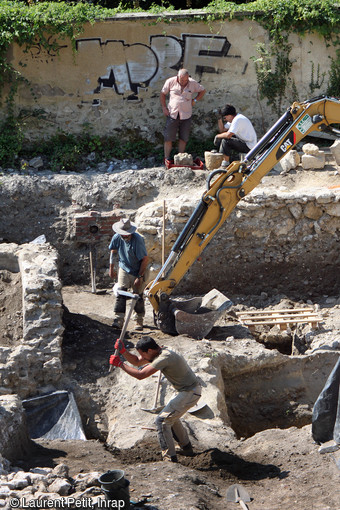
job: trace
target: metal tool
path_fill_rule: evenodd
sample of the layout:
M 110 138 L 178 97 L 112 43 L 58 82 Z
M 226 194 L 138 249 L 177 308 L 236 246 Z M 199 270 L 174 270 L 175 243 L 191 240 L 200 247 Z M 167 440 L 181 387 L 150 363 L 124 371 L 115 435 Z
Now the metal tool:
M 160 372 L 159 371 L 155 399 L 153 407 L 149 409 L 145 408 L 141 408 L 142 411 L 148 412 L 153 414 L 157 414 L 163 410 L 165 406 L 166 405 L 157 406 L 158 397 L 162 373 Z M 187 411 L 188 413 L 193 414 L 207 406 L 206 402 L 203 401 L 198 403 Z
M 163 372 L 159 371 L 158 376 L 156 391 L 154 403 L 153 407 L 151 409 L 141 408 L 141 410 L 155 414 L 157 414 L 164 408 L 164 404 L 163 406 L 157 406 L 159 392 L 161 379 L 162 377 L 162 373 Z
M 139 298 L 139 294 L 135 294 L 125 291 L 119 289 L 115 289 L 115 294 L 120 294 L 129 298 L 131 298 L 131 305 L 128 311 L 128 313 L 124 321 L 120 336 L 120 341 L 123 343 L 125 336 L 128 324 L 132 314 L 135 304 L 135 300 L 136 302 Z M 119 350 L 115 349 L 114 356 L 119 355 Z M 111 372 L 113 367 L 110 364 L 109 371 L 110 372 Z
M 244 510 L 249 510 L 248 506 L 244 503 L 249 501 L 250 503 L 251 499 L 248 492 L 247 491 L 242 485 L 238 484 L 233 484 L 228 488 L 226 496 L 227 496 L 227 501 L 238 503 L 239 503 Z
M 196 405 L 190 408 L 187 412 L 191 414 L 195 414 L 194 413 L 199 411 L 208 405 L 207 404 L 207 403 L 203 401 L 199 401 Z

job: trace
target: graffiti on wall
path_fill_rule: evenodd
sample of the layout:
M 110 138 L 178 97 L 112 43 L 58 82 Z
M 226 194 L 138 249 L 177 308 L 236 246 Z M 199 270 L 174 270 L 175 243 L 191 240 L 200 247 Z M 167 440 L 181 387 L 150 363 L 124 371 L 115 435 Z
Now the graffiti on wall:
M 167 35 L 158 35 L 150 36 L 150 45 L 139 43 L 128 44 L 123 40 L 117 40 L 109 39 L 104 41 L 100 38 L 84 38 L 76 40 L 76 46 L 80 60 L 85 62 L 87 55 L 91 54 L 91 61 L 95 62 L 95 68 L 91 70 L 92 77 L 95 73 L 95 86 L 91 87 L 93 79 L 88 78 L 87 82 L 90 87 L 87 93 L 99 93 L 104 89 L 113 89 L 116 94 L 127 95 L 127 99 L 138 99 L 139 89 L 146 89 L 160 80 L 173 76 L 178 69 L 185 68 L 193 75 L 201 77 L 203 73 L 219 73 L 221 68 L 226 67 L 220 60 L 226 58 L 240 58 L 240 55 L 230 55 L 231 44 L 226 37 L 197 34 L 182 34 L 181 38 Z
M 30 45 L 29 52 L 32 59 L 38 59 L 42 62 L 49 62 L 60 53 L 60 50 L 67 48 L 67 45 L 62 45 L 58 44 L 57 40 L 51 36 L 46 38 L 47 46 L 43 46 L 41 42 L 37 42 L 31 46 Z

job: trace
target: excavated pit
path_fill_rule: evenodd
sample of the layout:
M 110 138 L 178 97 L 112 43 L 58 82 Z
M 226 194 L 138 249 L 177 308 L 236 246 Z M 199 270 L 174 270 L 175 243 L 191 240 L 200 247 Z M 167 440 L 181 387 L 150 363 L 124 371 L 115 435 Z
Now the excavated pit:
M 19 176 L 4 184 L 0 191 L 6 225 L 4 237 L 14 245 L 10 259 L 17 267 L 3 265 L 7 243 L 0 244 L 0 295 L 3 312 L 0 317 L 1 391 L 19 395 L 23 399 L 56 391 L 70 391 L 75 398 L 87 440 L 79 442 L 35 440 L 34 447 L 19 465 L 26 469 L 69 462 L 73 476 L 83 470 L 126 469 L 134 495 L 153 494 L 160 498 L 153 508 L 187 508 L 187 502 L 199 508 L 224 510 L 226 483 L 245 482 L 251 487 L 254 508 L 276 508 L 272 497 L 261 499 L 260 486 L 266 488 L 266 494 L 286 494 L 286 483 L 295 492 L 294 484 L 309 461 L 308 476 L 317 470 L 320 487 L 333 480 L 316 454 L 310 456 L 310 428 L 312 407 L 336 361 L 340 347 L 339 257 L 336 249 L 339 223 L 337 194 L 329 189 L 330 179 L 339 179 L 334 172 L 316 176 L 320 190 L 310 189 L 311 178 L 297 171 L 279 179 L 285 182 L 275 185 L 268 176 L 265 186 L 242 202 L 207 250 L 191 268 L 176 294 L 182 296 L 201 295 L 216 287 L 233 301 L 233 305 L 203 340 L 197 341 L 184 336 L 170 337 L 154 328 L 152 308 L 147 303 L 146 332 L 159 342 L 184 352 L 192 366 L 204 383 L 202 399 L 208 404 L 199 413 L 183 417 L 198 453 L 193 458 L 183 459 L 175 467 L 162 464 L 153 417 L 140 409 L 153 407 L 156 385 L 156 378 L 135 382 L 117 371 L 108 372 L 108 361 L 118 334 L 111 329 L 113 307 L 112 284 L 107 275 L 107 238 L 102 238 L 97 249 L 97 294 L 91 293 L 89 254 L 89 244 L 77 242 L 74 231 L 75 211 L 108 211 L 113 203 L 120 203 L 140 226 L 155 264 L 155 272 L 159 271 L 162 198 L 168 203 L 166 239 L 167 251 L 182 228 L 201 194 L 205 177 L 175 170 L 157 180 L 159 171 L 122 172 L 120 176 Z M 266 310 L 307 306 L 317 307 L 324 320 L 315 330 L 306 325 L 281 331 L 274 328 L 260 328 L 253 333 L 237 319 L 237 312 L 244 310 Z M 310 508 L 310 493 L 320 502 L 320 491 L 312 484 L 303 510 Z M 170 393 L 166 380 L 161 382 L 160 402 L 168 401 Z M 132 349 L 140 336 L 132 322 L 128 339 Z M 45 233 L 48 242 L 39 246 L 28 242 Z M 173 491 L 183 494 L 184 504 L 173 504 Z M 189 185 L 197 188 L 197 193 L 182 194 Z M 172 202 L 168 195 L 170 186 L 176 195 Z M 296 190 L 299 179 L 307 186 Z M 323 499 L 318 508 L 326 508 Z M 285 508 L 294 508 L 284 501 Z M 12 458 L 18 458 L 18 448 Z
M 287 356 L 292 348 L 292 332 L 278 331 L 278 349 L 274 348 L 275 342 L 266 347 L 263 342 L 258 342 L 260 335 L 253 336 L 248 329 L 238 322 L 234 310 L 247 307 L 254 309 L 259 303 L 259 297 L 249 298 L 234 296 L 235 304 L 218 323 L 203 342 L 209 345 L 207 356 L 218 357 L 216 368 L 221 371 L 223 383 L 223 396 L 226 413 L 220 413 L 226 425 L 231 427 L 238 438 L 251 436 L 269 428 L 302 427 L 311 422 L 313 404 L 321 390 L 334 361 L 334 356 Z M 71 388 L 75 395 L 87 438 L 106 440 L 110 418 L 107 386 L 102 393 L 98 388 L 106 372 L 105 365 L 113 347 L 111 320 L 113 297 L 109 289 L 97 295 L 91 292 L 89 286 L 60 288 L 57 284 L 51 294 L 50 288 L 42 289 L 39 299 L 44 305 L 42 309 L 48 309 L 61 299 L 57 296 L 61 293 L 63 297 L 63 309 L 59 326 L 63 330 L 62 349 L 55 352 L 55 359 L 50 360 L 50 364 L 62 362 L 63 377 L 59 374 L 54 383 L 57 388 Z M 6 348 L 20 345 L 19 337 L 23 330 L 27 331 L 29 327 L 22 323 L 22 315 L 27 318 L 22 309 L 22 296 L 23 292 L 20 272 L 15 273 L 4 269 L 0 271 L 1 302 L 5 313 L 1 314 L 1 327 L 0 346 Z M 24 397 L 45 394 L 48 381 L 34 375 L 28 386 L 23 383 L 27 374 L 18 372 L 17 386 L 14 380 L 11 391 L 16 390 Z M 167 341 L 165 334 L 154 329 L 151 306 L 147 306 L 146 333 L 152 334 L 159 342 Z M 199 419 L 211 418 L 215 413 L 208 407 L 196 413 Z M 128 339 L 132 348 L 139 336 L 132 327 Z M 241 343 L 241 351 L 230 351 L 233 362 L 228 357 L 229 347 Z M 325 328 L 321 326 L 315 331 L 306 326 L 307 335 L 316 335 Z M 37 247 L 38 253 L 44 252 L 48 261 L 49 247 Z M 270 361 L 263 366 L 262 359 L 264 352 L 268 352 Z M 30 245 L 28 259 L 33 260 L 35 248 Z M 277 297 L 271 300 L 267 295 L 267 301 L 277 306 Z M 197 341 L 201 356 L 205 357 Z M 36 356 L 40 357 L 38 346 Z

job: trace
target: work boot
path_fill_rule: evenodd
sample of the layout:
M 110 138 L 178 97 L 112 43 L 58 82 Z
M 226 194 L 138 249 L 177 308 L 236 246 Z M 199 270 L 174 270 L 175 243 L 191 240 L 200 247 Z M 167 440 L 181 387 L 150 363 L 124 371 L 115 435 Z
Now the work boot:
M 136 321 L 136 325 L 135 330 L 138 331 L 142 331 L 143 329 L 143 316 L 137 316 Z
M 174 456 L 169 457 L 171 456 L 165 456 L 163 457 L 163 461 L 167 462 L 178 463 L 178 460 L 177 455 L 172 455 Z
M 117 318 L 116 318 L 113 320 L 112 327 L 116 329 L 120 329 L 121 330 L 123 326 L 123 321 Z
M 190 457 L 194 456 L 194 452 L 192 446 L 193 445 L 189 442 L 188 444 L 182 447 L 176 447 L 176 454 L 184 456 L 188 456 Z

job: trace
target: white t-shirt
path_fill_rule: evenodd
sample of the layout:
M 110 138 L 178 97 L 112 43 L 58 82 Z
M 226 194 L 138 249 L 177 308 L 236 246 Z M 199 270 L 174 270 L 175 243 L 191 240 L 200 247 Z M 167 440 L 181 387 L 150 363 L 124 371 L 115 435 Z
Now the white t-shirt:
M 237 114 L 234 118 L 231 123 L 227 123 L 223 126 L 227 129 L 247 145 L 250 150 L 256 145 L 257 141 L 257 136 L 253 126 L 250 120 L 242 114 Z

